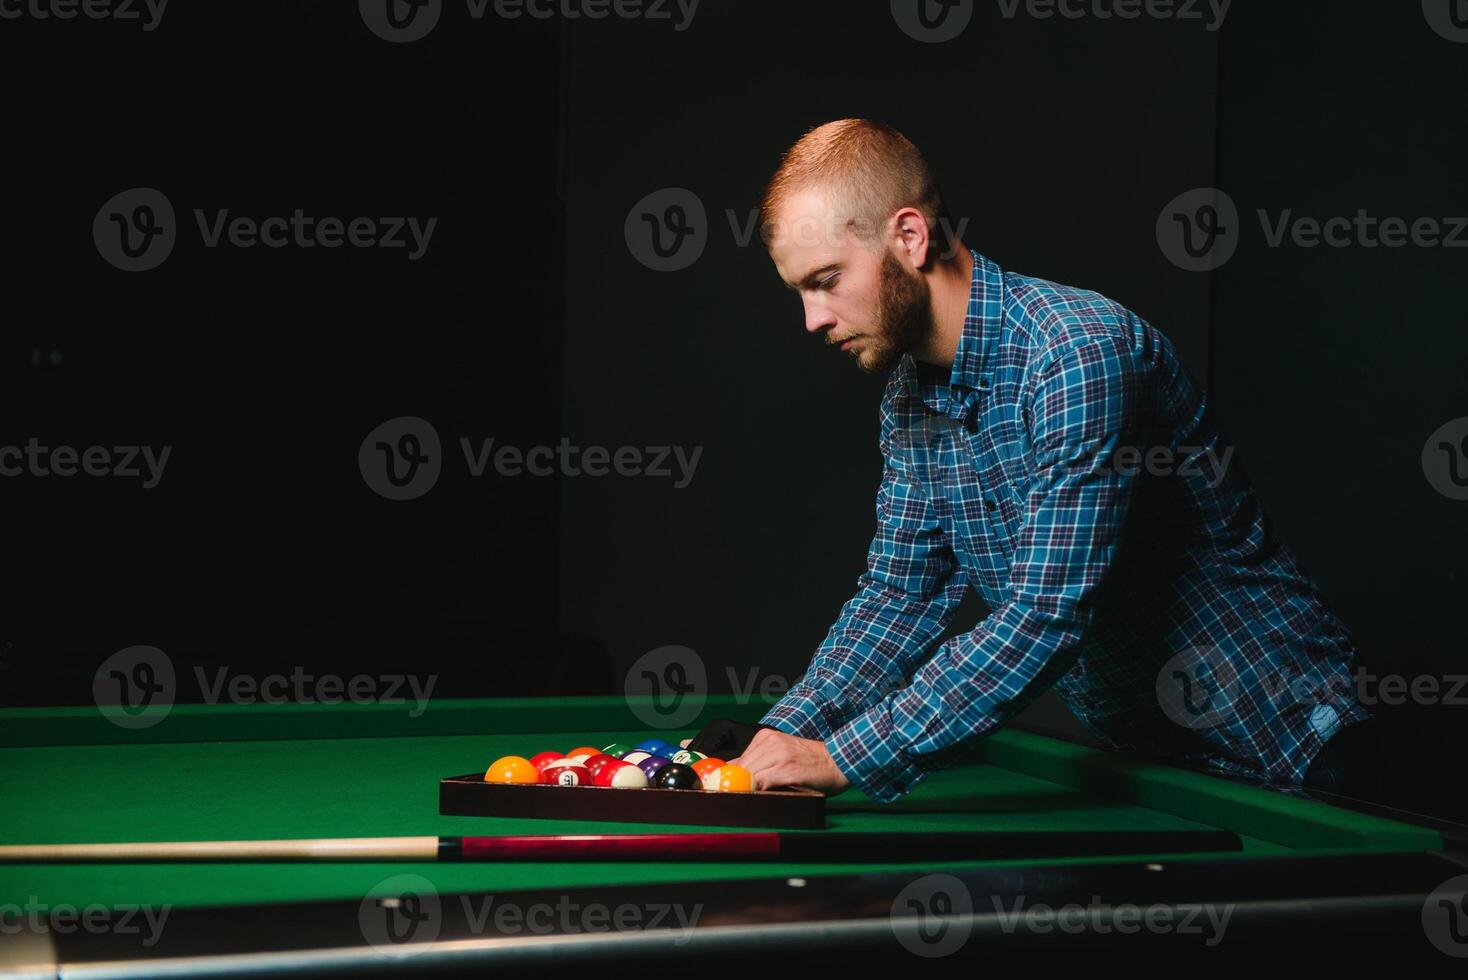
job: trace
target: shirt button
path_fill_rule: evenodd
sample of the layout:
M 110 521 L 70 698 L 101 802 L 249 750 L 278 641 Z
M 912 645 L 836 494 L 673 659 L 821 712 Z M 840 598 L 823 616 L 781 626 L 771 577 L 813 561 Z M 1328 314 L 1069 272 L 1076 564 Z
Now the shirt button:
M 979 377 L 977 384 L 979 389 L 985 391 L 989 390 L 991 385 L 990 379 L 987 375 Z
M 997 502 L 992 499 L 986 499 L 984 502 L 986 509 L 991 513 L 997 511 Z

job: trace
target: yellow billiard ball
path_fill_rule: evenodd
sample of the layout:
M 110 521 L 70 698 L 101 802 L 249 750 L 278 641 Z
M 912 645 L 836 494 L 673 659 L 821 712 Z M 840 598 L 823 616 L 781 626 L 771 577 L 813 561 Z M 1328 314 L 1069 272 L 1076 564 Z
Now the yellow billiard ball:
M 753 783 L 751 773 L 743 767 L 738 765 L 728 764 L 717 769 L 708 780 L 716 783 L 716 790 L 722 792 L 749 792 L 753 790 Z
M 486 782 L 509 783 L 538 783 L 540 774 L 535 766 L 527 759 L 517 756 L 505 756 L 494 761 L 486 771 L 484 779 Z

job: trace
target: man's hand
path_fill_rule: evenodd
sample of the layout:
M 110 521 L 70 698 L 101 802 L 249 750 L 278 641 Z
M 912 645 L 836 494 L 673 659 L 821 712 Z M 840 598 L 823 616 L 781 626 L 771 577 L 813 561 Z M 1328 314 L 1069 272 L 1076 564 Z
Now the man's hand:
M 755 790 L 761 790 L 784 787 L 804 787 L 818 790 L 829 796 L 835 796 L 850 788 L 851 783 L 837 767 L 822 741 L 800 738 L 770 729 L 757 732 L 741 757 L 727 762 L 742 766 L 752 774 Z

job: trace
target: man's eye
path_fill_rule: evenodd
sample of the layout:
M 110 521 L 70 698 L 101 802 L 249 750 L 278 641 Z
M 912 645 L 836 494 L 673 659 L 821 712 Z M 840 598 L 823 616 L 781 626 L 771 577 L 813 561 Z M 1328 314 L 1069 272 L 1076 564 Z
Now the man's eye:
M 818 283 L 818 287 L 822 289 L 828 289 L 832 287 L 839 278 L 839 274 L 833 274 Z

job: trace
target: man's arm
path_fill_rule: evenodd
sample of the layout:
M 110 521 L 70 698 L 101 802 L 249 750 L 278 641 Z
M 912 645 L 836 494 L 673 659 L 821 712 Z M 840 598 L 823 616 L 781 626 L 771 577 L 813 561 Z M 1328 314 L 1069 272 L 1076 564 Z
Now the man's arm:
M 765 716 L 762 723 L 803 738 L 824 739 L 855 716 L 877 704 L 891 690 L 905 683 L 931 642 L 946 626 L 965 591 L 966 581 L 923 489 L 908 471 L 889 391 L 882 405 L 881 446 L 885 467 L 876 500 L 877 528 L 856 595 L 846 603 L 802 678 Z
M 1038 476 L 1026 498 L 1024 527 L 1018 539 L 1012 567 L 1011 596 L 972 631 L 945 642 L 904 689 L 889 696 L 826 736 L 826 745 L 841 772 L 873 799 L 885 802 L 903 795 L 960 742 L 987 734 L 1005 722 L 1071 667 L 1118 548 L 1135 484 L 1135 472 L 1117 472 L 1111 457 L 1120 446 L 1142 446 L 1147 430 L 1147 367 L 1123 337 L 1101 336 L 1078 341 L 1061 351 L 1039 377 L 1033 405 L 1033 440 Z

